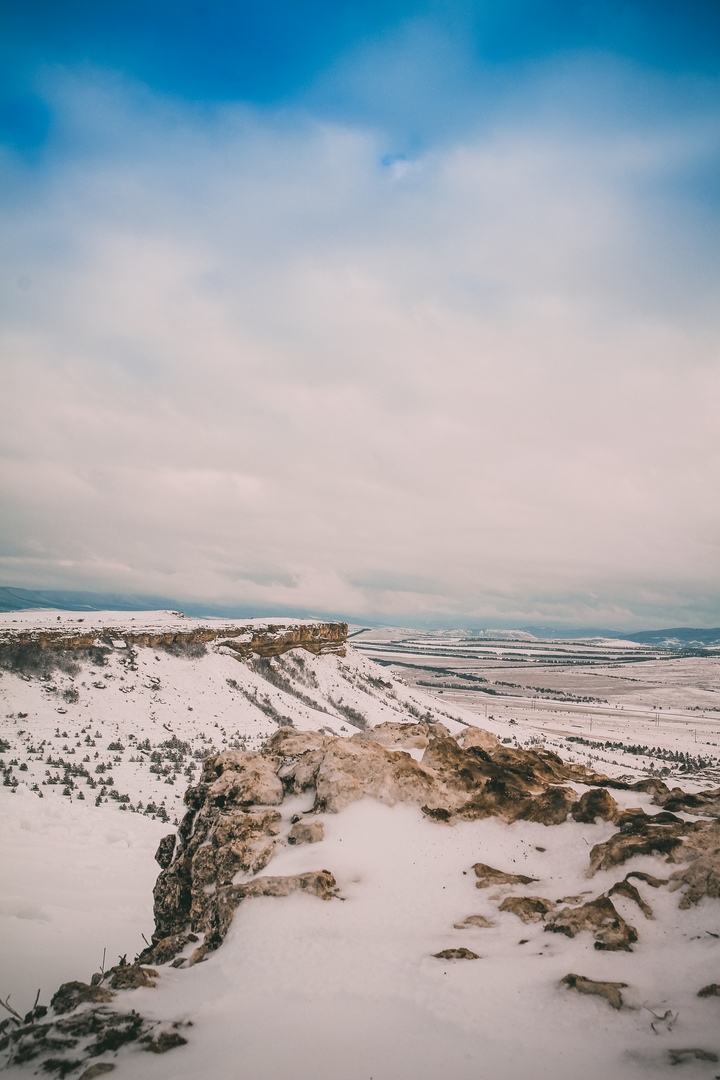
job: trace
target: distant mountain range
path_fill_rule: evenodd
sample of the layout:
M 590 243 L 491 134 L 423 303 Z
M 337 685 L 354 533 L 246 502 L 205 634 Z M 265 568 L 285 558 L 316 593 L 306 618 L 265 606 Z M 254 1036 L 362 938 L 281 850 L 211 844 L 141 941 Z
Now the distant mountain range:
M 0 612 L 46 608 L 60 610 L 91 611 L 106 610 L 129 611 L 160 610 L 177 610 L 188 616 L 238 618 L 279 615 L 298 617 L 341 618 L 337 613 L 279 608 L 259 608 L 238 604 L 230 605 L 196 602 L 185 602 L 161 596 L 67 590 L 39 590 L 0 586 Z M 720 627 L 710 628 L 679 627 L 632 632 L 600 627 L 572 627 L 526 626 L 511 630 L 495 630 L 491 629 L 467 631 L 468 636 L 529 637 L 542 639 L 595 638 L 620 639 L 658 647 L 684 649 L 720 646 Z M 452 634 L 460 631 L 445 631 Z
M 680 627 L 634 632 L 627 632 L 608 628 L 588 627 L 556 628 L 540 626 L 521 627 L 521 631 L 542 639 L 557 639 L 598 637 L 631 641 L 641 644 L 674 648 L 700 647 L 720 644 L 720 627 L 712 628 L 700 628 Z
M 537 638 L 583 638 L 596 637 L 627 640 L 642 644 L 672 648 L 694 648 L 720 644 L 720 627 L 712 628 L 697 628 L 681 627 L 633 632 L 628 632 L 605 628 L 576 627 L 559 629 L 548 627 L 525 627 L 521 629 Z

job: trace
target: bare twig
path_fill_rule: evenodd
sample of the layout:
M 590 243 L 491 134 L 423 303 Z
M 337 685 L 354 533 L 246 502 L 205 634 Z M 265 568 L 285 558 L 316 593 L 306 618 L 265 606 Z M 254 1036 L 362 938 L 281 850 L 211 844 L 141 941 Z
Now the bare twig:
M 671 1031 L 679 1016 L 679 1012 L 674 1014 L 670 1008 L 662 1015 L 658 1014 L 646 1004 L 643 1004 L 643 1008 L 647 1010 L 654 1018 L 650 1025 L 654 1033 L 658 1034 L 656 1023 L 664 1023 L 668 1031 Z
M 0 997 L 0 1004 L 4 1008 L 14 1017 L 21 1022 L 22 1018 L 18 1012 L 9 1004 L 10 998 L 9 993 L 6 1000 L 4 1002 Z

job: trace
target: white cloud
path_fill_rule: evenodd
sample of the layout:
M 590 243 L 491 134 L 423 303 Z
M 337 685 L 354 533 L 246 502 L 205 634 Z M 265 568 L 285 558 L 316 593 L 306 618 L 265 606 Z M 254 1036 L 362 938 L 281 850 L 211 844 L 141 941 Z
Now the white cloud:
M 642 133 L 613 122 L 586 131 L 580 117 L 557 126 L 538 117 L 500 115 L 492 128 L 437 146 L 402 168 L 388 168 L 382 132 L 230 106 L 205 114 L 87 74 L 51 84 L 64 138 L 42 170 L 18 173 L 2 216 L 9 252 L 0 268 L 5 299 L 3 460 L 4 536 L 0 570 L 6 584 L 119 589 L 362 614 L 620 622 L 719 621 L 718 392 L 717 264 L 700 234 L 701 216 L 681 195 L 663 195 L 670 179 L 704 160 L 709 142 L 707 122 L 670 115 Z

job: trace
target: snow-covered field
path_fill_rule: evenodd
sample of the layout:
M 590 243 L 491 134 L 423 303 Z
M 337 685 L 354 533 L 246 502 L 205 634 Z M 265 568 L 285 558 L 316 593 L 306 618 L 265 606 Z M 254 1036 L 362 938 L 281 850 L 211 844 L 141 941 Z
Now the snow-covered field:
M 437 825 L 412 805 L 386 806 L 365 797 L 337 814 L 319 814 L 326 833 L 321 843 L 279 847 L 269 868 L 273 876 L 331 870 L 343 898 L 324 902 L 306 894 L 255 898 L 240 905 L 223 946 L 192 969 L 163 966 L 158 987 L 119 992 L 114 1004 L 159 1019 L 191 1022 L 187 1045 L 160 1057 L 127 1047 L 105 1060 L 129 1077 L 231 1080 L 478 1080 L 648 1078 L 674 1074 L 707 1080 L 720 1074 L 720 998 L 696 996 L 700 988 L 720 981 L 720 903 L 709 899 L 681 912 L 678 893 L 636 882 L 653 919 L 624 896 L 614 898 L 618 911 L 639 930 L 632 952 L 597 951 L 587 932 L 570 939 L 499 908 L 504 898 L 528 894 L 578 904 L 610 888 L 628 868 L 587 876 L 589 849 L 617 831 L 612 821 L 555 825 L 488 819 Z M 474 691 L 407 685 L 356 651 L 316 656 L 298 648 L 275 658 L 239 658 L 218 639 L 201 647 L 128 646 L 121 634 L 130 627 L 185 628 L 191 623 L 171 613 L 33 613 L 1 616 L 0 632 L 33 628 L 90 629 L 111 644 L 73 664 L 4 668 L 0 675 L 0 755 L 6 783 L 0 788 L 0 996 L 25 1013 L 39 988 L 44 1005 L 62 981 L 83 979 L 126 954 L 131 961 L 152 932 L 152 886 L 159 870 L 152 853 L 183 812 L 182 795 L 208 753 L 233 747 L 254 749 L 282 726 L 348 736 L 386 721 L 439 720 L 455 735 L 478 723 L 512 746 L 541 743 L 613 775 L 663 775 L 689 790 L 710 787 L 716 766 L 607 749 L 566 740 L 648 742 L 651 704 L 615 697 L 605 704 L 545 700 L 547 712 L 522 697 L 482 700 Z M 568 972 L 624 984 L 625 1009 L 616 1012 L 601 997 L 583 996 L 559 984 Z M 696 730 L 679 714 L 673 729 L 654 722 L 653 746 L 672 746 L 697 759 Z M 695 686 L 681 660 L 649 660 L 622 666 L 623 679 L 643 678 L 654 662 L 668 678 L 682 670 L 682 691 L 692 705 Z M 479 862 L 537 879 L 531 886 L 476 887 L 472 866 Z M 719 660 L 693 658 L 696 684 L 716 693 Z M 287 837 L 293 815 L 310 809 L 312 797 L 294 796 L 281 803 L 281 839 Z M 631 868 L 665 879 L 671 870 L 661 855 L 634 858 Z M 620 806 L 656 811 L 645 792 L 614 791 Z M 701 750 L 710 758 L 720 723 L 711 711 Z M 479 958 L 442 960 L 435 953 L 463 947 Z M 702 1049 L 675 1067 L 669 1050 Z M 609 684 L 615 668 L 600 672 Z M 7 1075 L 28 1075 L 16 1065 Z
M 426 634 L 401 629 L 355 630 L 350 639 L 354 648 L 415 689 L 420 689 L 448 708 L 460 708 L 475 714 L 475 722 L 485 725 L 495 719 L 524 744 L 534 737 L 565 756 L 584 761 L 591 758 L 598 768 L 653 768 L 658 774 L 682 776 L 689 782 L 720 783 L 720 649 L 664 649 L 622 640 L 593 639 L 574 641 L 532 639 L 530 634 L 518 635 L 519 641 L 439 632 Z

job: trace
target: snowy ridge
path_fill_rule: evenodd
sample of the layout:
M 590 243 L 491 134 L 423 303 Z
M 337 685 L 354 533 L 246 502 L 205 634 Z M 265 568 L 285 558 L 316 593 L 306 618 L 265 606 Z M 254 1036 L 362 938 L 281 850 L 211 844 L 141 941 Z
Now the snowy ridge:
M 1 758 L 6 787 L 25 786 L 36 796 L 98 801 L 148 813 L 172 821 L 182 807 L 182 793 L 206 754 L 229 747 L 256 748 L 281 725 L 344 735 L 391 719 L 442 719 L 456 730 L 472 720 L 461 709 L 449 711 L 419 691 L 411 691 L 353 651 L 343 657 L 344 624 L 257 620 L 249 624 L 186 620 L 171 613 L 151 613 L 147 619 L 121 613 L 99 613 L 91 629 L 93 644 L 84 649 L 73 640 L 66 646 L 73 624 L 66 619 L 56 646 L 28 652 L 14 648 L 20 636 L 6 616 L 0 623 L 0 715 L 4 715 Z M 44 634 L 40 613 L 30 612 L 20 628 Z M 287 645 L 282 655 L 259 655 L 250 651 L 259 639 L 261 648 Z M 212 633 L 213 638 L 182 639 L 180 631 Z M 162 633 L 160 644 L 128 644 L 129 638 L 154 639 Z M 308 639 L 295 646 L 291 636 L 298 628 Z M 327 628 L 341 628 L 341 635 L 327 635 Z

